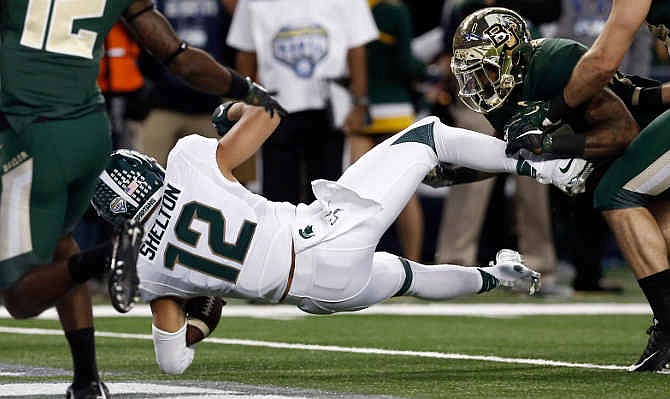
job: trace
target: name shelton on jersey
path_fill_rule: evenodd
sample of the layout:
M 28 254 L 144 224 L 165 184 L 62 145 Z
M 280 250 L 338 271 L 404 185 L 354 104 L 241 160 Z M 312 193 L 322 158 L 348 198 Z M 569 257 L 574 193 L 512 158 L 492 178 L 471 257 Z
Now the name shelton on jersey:
M 164 189 L 160 209 L 152 226 L 143 242 L 139 252 L 150 260 L 154 260 L 156 253 L 170 221 L 173 212 L 176 206 L 181 190 L 180 190 L 168 183 Z

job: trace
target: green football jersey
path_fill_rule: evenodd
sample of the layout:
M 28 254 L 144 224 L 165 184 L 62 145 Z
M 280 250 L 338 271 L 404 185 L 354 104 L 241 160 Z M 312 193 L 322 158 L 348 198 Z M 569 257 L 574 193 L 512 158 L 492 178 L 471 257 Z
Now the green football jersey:
M 0 74 L 1 80 L 0 111 L 6 114 L 10 123 L 16 124 L 39 117 L 57 119 L 76 117 L 96 109 L 104 101 L 96 84 L 105 36 L 133 0 L 2 0 L 0 4 Z
M 523 83 L 517 86 L 505 102 L 503 106 L 485 115 L 497 132 L 502 132 L 504 126 L 514 114 L 526 107 L 526 102 L 548 100 L 560 93 L 569 80 L 571 73 L 581 56 L 586 52 L 587 48 L 578 42 L 568 39 L 539 39 L 531 41 L 532 49 L 526 61 L 528 66 L 526 70 Z

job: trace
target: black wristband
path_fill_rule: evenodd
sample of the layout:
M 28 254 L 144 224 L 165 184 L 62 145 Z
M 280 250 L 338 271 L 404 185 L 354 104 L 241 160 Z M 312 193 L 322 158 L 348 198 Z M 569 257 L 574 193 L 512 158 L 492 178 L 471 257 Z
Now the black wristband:
M 639 101 L 637 105 L 642 106 L 659 106 L 663 105 L 662 94 L 662 89 L 661 85 L 656 87 L 646 88 L 642 88 L 639 93 Z
M 558 155 L 565 155 L 573 157 L 583 157 L 585 148 L 585 136 L 577 134 L 570 134 L 568 135 L 548 135 L 545 139 L 545 143 L 543 143 L 543 148 L 546 146 L 545 152 Z
M 230 86 L 228 92 L 226 96 L 230 98 L 237 99 L 245 99 L 248 94 L 249 90 L 249 84 L 246 79 L 242 77 L 239 73 L 229 68 L 231 75 L 231 79 Z
M 182 41 L 179 45 L 179 47 L 163 61 L 163 65 L 167 67 L 168 66 L 176 59 L 176 57 L 188 49 L 188 45 L 186 42 Z

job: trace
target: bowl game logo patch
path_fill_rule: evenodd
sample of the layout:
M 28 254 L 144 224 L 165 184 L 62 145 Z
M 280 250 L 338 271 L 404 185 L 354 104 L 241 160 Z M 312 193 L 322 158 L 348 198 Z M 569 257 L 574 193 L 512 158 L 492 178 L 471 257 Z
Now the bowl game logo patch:
M 112 200 L 109 207 L 112 213 L 117 214 L 119 214 L 127 212 L 127 208 L 126 201 L 122 199 L 123 198 L 117 196 L 117 197 Z

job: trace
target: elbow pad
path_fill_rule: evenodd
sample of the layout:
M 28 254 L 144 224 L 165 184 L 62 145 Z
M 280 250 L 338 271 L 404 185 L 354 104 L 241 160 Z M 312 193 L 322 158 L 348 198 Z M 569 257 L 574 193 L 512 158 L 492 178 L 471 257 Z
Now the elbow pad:
M 161 370 L 166 373 L 176 375 L 181 374 L 189 367 L 193 360 L 195 351 L 194 348 L 186 346 L 186 339 L 187 323 L 176 332 L 172 333 L 164 331 L 152 325 L 153 338 L 156 360 Z

